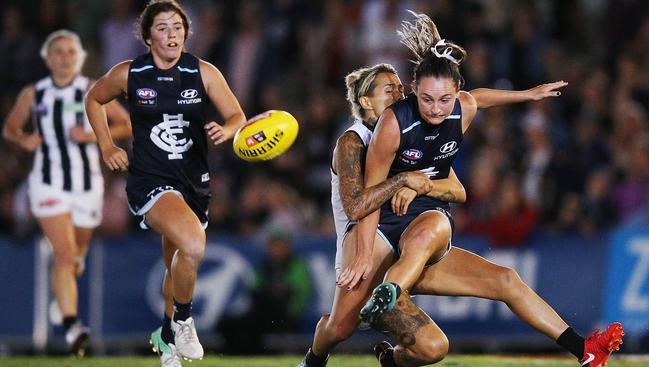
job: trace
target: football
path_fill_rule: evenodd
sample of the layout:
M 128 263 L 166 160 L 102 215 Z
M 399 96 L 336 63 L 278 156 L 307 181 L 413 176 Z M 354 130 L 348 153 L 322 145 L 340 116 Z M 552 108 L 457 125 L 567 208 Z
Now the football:
M 297 120 L 288 112 L 277 110 L 270 110 L 253 117 L 237 130 L 233 139 L 233 149 L 235 154 L 242 159 L 251 162 L 255 162 L 271 160 L 285 152 L 293 143 L 297 137 L 299 128 Z

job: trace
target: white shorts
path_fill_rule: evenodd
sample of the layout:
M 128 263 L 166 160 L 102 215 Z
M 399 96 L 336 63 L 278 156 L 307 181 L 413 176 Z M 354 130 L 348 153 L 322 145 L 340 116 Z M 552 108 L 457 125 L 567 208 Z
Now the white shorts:
M 93 175 L 92 180 L 92 189 L 88 191 L 75 191 L 67 192 L 61 189 L 45 184 L 37 178 L 30 176 L 28 183 L 29 189 L 30 207 L 33 215 L 38 218 L 53 216 L 67 213 L 71 213 L 73 223 L 76 227 L 89 228 L 95 228 L 101 223 L 102 217 L 104 187 L 102 175 Z
M 336 275 L 337 280 L 342 271 L 343 255 L 343 248 L 344 242 L 347 236 L 353 227 L 359 223 L 356 221 L 349 221 L 346 227 L 343 235 L 337 238 L 337 242 L 335 258 L 335 263 L 334 263 Z M 384 243 L 392 253 L 396 261 L 396 253 L 392 247 L 390 246 L 389 242 L 381 232 L 377 228 L 376 234 L 382 238 Z

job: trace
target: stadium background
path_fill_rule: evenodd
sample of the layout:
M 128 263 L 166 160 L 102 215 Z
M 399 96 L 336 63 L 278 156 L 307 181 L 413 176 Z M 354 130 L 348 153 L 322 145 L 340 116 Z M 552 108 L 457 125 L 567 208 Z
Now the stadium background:
M 469 56 L 462 68 L 467 90 L 479 87 L 523 89 L 548 81 L 565 80 L 570 83 L 558 100 L 485 110 L 477 115 L 454 167 L 468 191 L 468 204 L 453 208 L 458 230 L 455 243 L 512 266 L 577 329 L 585 335 L 594 327 L 620 319 L 629 330 L 626 351 L 648 351 L 649 321 L 649 3 L 640 0 L 526 1 L 488 0 L 462 1 L 323 1 L 271 0 L 267 1 L 182 1 L 193 21 L 188 50 L 220 67 L 249 117 L 268 109 L 284 109 L 294 114 L 302 126 L 297 142 L 287 154 L 267 164 L 248 164 L 236 159 L 226 146 L 211 151 L 212 198 L 208 236 L 210 254 L 201 273 L 204 298 L 196 306 L 202 320 L 199 330 L 214 349 L 223 342 L 212 330 L 221 315 L 242 313 L 249 301 L 248 288 L 253 270 L 264 256 L 266 237 L 279 229 L 291 236 L 296 252 L 306 259 L 313 289 L 302 322 L 281 338 L 266 338 L 302 352 L 319 314 L 328 310 L 333 284 L 333 225 L 329 201 L 329 167 L 332 143 L 350 121 L 342 76 L 357 67 L 386 61 L 396 66 L 405 85 L 411 81 L 409 54 L 394 33 L 409 8 L 430 15 L 444 36 L 466 47 Z M 137 350 L 160 317 L 155 301 L 159 240 L 139 231 L 128 213 L 124 192 L 125 176 L 106 172 L 105 219 L 95 239 L 81 290 L 82 312 L 94 328 L 97 351 Z M 0 34 L 0 107 L 3 120 L 21 88 L 47 74 L 37 51 L 48 32 L 64 27 L 79 33 L 89 54 L 83 73 L 96 78 L 116 63 L 145 51 L 133 35 L 133 23 L 144 2 L 124 0 L 110 2 L 73 0 L 3 1 Z M 34 222 L 27 210 L 25 181 L 32 157 L 0 140 L 0 276 L 4 279 L 0 294 L 0 354 L 61 348 L 52 337 L 61 333 L 43 318 L 51 295 L 47 291 L 47 246 L 42 245 Z M 419 297 L 418 301 L 448 332 L 453 346 L 488 350 L 552 348 L 552 343 L 535 334 L 499 306 L 488 302 Z M 117 310 L 125 307 L 133 314 L 130 328 L 118 327 Z M 373 333 L 363 333 L 342 347 L 364 347 Z M 217 310 L 209 299 L 228 299 Z

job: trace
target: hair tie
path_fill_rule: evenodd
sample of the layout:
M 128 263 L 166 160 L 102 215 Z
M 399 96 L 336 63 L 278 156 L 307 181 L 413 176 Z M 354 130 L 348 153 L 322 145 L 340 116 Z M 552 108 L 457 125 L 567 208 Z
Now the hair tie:
M 430 48 L 436 57 L 440 58 L 444 58 L 448 60 L 457 65 L 461 64 L 458 60 L 451 55 L 453 48 L 449 46 L 444 49 L 441 53 L 437 51 L 437 47 L 443 46 L 447 46 L 447 44 L 444 39 L 440 39 L 435 45 Z

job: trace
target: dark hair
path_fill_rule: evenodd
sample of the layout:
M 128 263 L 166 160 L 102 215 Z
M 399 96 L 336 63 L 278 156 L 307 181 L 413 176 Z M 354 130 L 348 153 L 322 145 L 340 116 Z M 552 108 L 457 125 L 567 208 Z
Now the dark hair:
M 166 12 L 175 12 L 182 18 L 183 26 L 185 31 L 184 40 L 186 40 L 190 33 L 190 21 L 184 9 L 174 0 L 152 0 L 147 5 L 140 15 L 137 22 L 138 28 L 138 38 L 147 46 L 151 46 L 146 40 L 151 38 L 151 34 L 150 30 L 153 24 L 153 20 L 159 13 Z
M 442 39 L 433 21 L 427 15 L 408 11 L 416 18 L 414 23 L 403 21 L 401 30 L 397 32 L 401 39 L 401 43 L 407 46 L 415 54 L 415 60 L 412 60 L 416 65 L 414 69 L 414 83 L 418 85 L 420 78 L 427 76 L 442 77 L 451 78 L 460 89 L 464 84 L 464 79 L 459 70 L 459 65 L 463 62 L 467 55 L 466 51 L 457 44 Z

